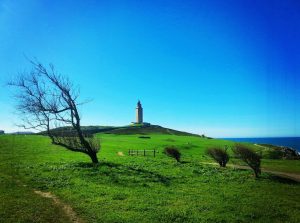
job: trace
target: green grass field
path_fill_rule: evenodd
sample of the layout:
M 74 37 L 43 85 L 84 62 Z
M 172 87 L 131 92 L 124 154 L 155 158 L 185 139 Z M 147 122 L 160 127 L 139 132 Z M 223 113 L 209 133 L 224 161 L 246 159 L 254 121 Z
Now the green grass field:
M 68 218 L 62 210 L 49 199 L 38 196 L 32 191 L 37 190 L 50 192 L 54 194 L 64 203 L 70 205 L 80 218 L 87 222 L 254 222 L 300 222 L 300 184 L 264 173 L 260 179 L 255 180 L 250 170 L 241 170 L 230 168 L 221 168 L 207 163 L 214 162 L 205 155 L 205 149 L 211 146 L 232 146 L 233 142 L 223 140 L 209 139 L 192 136 L 183 136 L 152 134 L 150 139 L 144 139 L 134 135 L 98 134 L 102 147 L 98 156 L 100 160 L 100 165 L 96 167 L 90 164 L 89 158 L 83 154 L 71 152 L 57 146 L 51 145 L 48 137 L 38 136 L 0 136 L 0 222 L 68 222 Z M 263 167 L 272 170 L 300 173 L 300 161 L 278 160 L 263 160 Z M 161 153 L 165 146 L 177 146 L 183 155 L 181 164 Z M 158 149 L 157 157 L 150 156 L 128 156 L 128 149 Z M 236 159 L 231 163 L 238 163 Z

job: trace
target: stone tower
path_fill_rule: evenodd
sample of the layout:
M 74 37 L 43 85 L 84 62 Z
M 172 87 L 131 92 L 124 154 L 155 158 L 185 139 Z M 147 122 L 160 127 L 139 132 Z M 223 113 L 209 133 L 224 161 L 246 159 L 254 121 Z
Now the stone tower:
M 143 123 L 143 109 L 141 104 L 140 101 L 138 101 L 136 109 L 136 123 L 141 124 Z

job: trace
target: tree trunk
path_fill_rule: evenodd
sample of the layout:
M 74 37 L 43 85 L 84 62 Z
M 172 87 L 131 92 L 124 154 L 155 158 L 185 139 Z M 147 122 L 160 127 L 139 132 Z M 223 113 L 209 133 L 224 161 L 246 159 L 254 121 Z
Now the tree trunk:
M 94 164 L 98 164 L 99 162 L 97 157 L 97 153 L 95 152 L 92 152 L 88 153 L 88 154 L 91 159 L 93 163 Z
M 226 163 L 224 161 L 220 161 L 222 162 L 219 162 L 219 165 L 222 167 L 226 167 Z
M 260 168 L 256 168 L 254 169 L 255 175 L 255 177 L 258 178 L 261 173 L 261 172 Z

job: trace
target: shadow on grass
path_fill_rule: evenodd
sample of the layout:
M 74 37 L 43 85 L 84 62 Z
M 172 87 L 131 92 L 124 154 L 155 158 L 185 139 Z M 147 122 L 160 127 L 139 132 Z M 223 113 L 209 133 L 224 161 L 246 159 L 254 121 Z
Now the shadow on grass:
M 79 170 L 89 170 L 87 171 L 83 171 L 84 175 L 88 177 L 87 180 L 91 180 L 96 181 L 100 183 L 103 179 L 102 178 L 106 177 L 106 179 L 113 183 L 120 184 L 126 186 L 148 186 L 147 182 L 148 183 L 160 183 L 166 186 L 170 186 L 170 178 L 167 177 L 155 172 L 143 169 L 143 168 L 114 163 L 110 162 L 103 161 L 96 165 L 89 163 L 74 163 L 69 167 Z
M 183 144 L 185 145 L 180 145 L 179 148 L 182 149 L 191 149 L 199 147 L 197 145 L 189 144 Z
M 180 161 L 181 164 L 190 164 L 191 162 L 192 161 L 187 161 L 183 160 L 185 161 Z
M 285 184 L 299 184 L 299 182 L 297 182 L 297 181 L 290 178 L 284 176 L 274 175 L 270 175 L 266 177 L 264 177 L 272 181 Z
M 258 180 L 266 180 L 275 182 L 279 183 L 288 184 L 298 184 L 300 183 L 296 180 L 287 176 L 281 175 L 277 175 L 270 173 L 266 172 L 262 172 L 262 174 L 257 178 L 255 178 L 253 171 L 250 169 L 240 169 L 238 168 L 233 170 L 241 172 L 244 172 L 242 171 L 252 173 L 253 177 L 253 179 Z

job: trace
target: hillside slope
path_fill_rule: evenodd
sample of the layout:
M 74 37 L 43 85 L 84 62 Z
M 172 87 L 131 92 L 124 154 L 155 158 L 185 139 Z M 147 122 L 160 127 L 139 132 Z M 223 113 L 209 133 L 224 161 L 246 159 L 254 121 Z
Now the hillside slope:
M 164 134 L 169 135 L 188 136 L 200 136 L 195 134 L 180 131 L 162 127 L 158 125 L 142 125 L 140 126 L 127 126 L 114 129 L 107 131 L 105 131 L 105 133 L 112 134 L 125 135 L 140 134 L 144 135 L 151 134 Z
M 82 129 L 85 135 L 86 134 L 92 134 L 101 133 L 110 134 L 125 135 L 142 134 L 140 135 L 155 134 L 177 135 L 179 136 L 197 136 L 201 137 L 199 135 L 166 128 L 163 127 L 158 125 L 133 125 L 129 126 L 118 127 L 110 126 L 83 126 Z M 72 131 L 72 127 L 60 127 L 62 128 L 58 128 L 51 130 L 54 132 L 60 134 L 60 133 L 64 133 Z
M 96 166 L 92 165 L 88 157 L 84 154 L 72 152 L 52 144 L 48 137 L 38 136 L 8 135 L 0 136 L 0 203 L 5 204 L 0 206 L 0 222 L 68 222 L 62 209 L 48 198 L 39 197 L 34 191 L 40 191 L 54 195 L 64 203 L 69 205 L 78 216 L 86 222 L 151 222 L 155 223 L 198 222 L 299 222 L 300 198 L 300 183 L 263 173 L 260 179 L 255 180 L 251 171 L 234 168 L 221 168 L 205 155 L 205 149 L 214 146 L 234 145 L 231 141 L 188 136 L 181 136 L 161 134 L 149 134 L 150 138 L 141 138 L 137 135 L 129 135 L 107 134 L 96 134 L 101 142 L 101 149 L 99 155 L 100 164 Z M 279 169 L 286 167 L 294 173 L 299 173 L 299 162 L 295 160 L 263 160 L 262 164 L 263 168 L 271 167 Z M 179 148 L 182 154 L 182 163 L 178 162 L 163 153 L 164 146 L 175 146 Z M 128 149 L 147 150 L 147 154 L 142 153 L 134 156 L 128 155 Z M 229 165 L 236 165 L 237 161 L 231 158 Z M 155 158 L 149 150 L 157 149 Z

